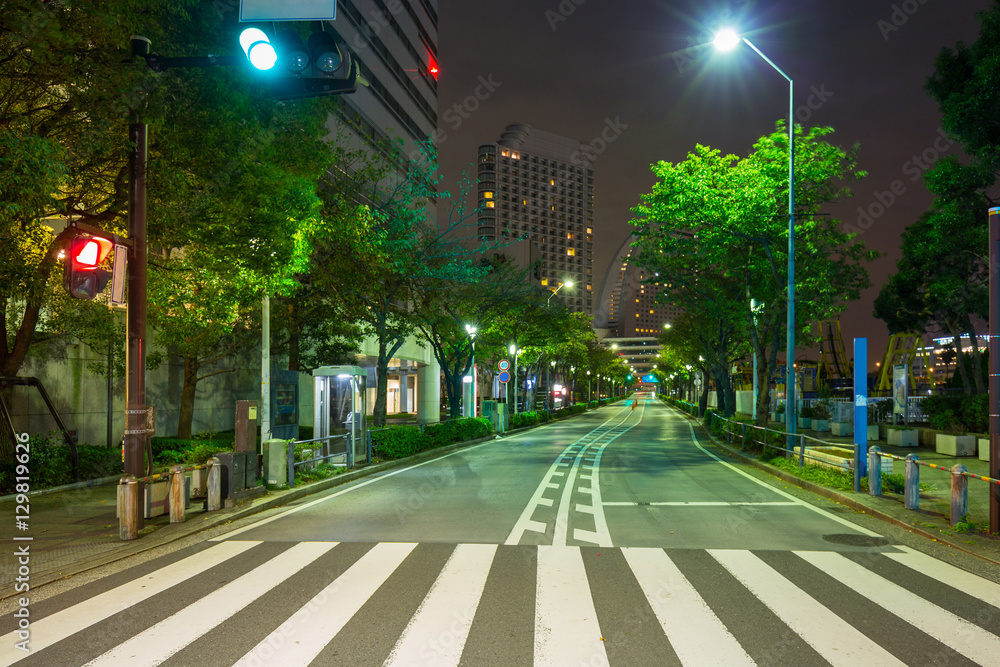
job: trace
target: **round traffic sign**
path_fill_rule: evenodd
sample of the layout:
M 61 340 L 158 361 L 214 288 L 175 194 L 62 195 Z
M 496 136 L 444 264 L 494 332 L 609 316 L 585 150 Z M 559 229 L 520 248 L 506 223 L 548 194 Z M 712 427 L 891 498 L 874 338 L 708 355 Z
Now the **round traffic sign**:
M 498 362 L 498 369 L 501 371 L 505 371 L 509 369 L 510 365 L 508 360 L 504 359 L 503 359 Z
M 504 371 L 499 374 L 498 378 L 501 383 L 505 383 L 509 381 L 510 379 L 510 375 L 508 372 Z

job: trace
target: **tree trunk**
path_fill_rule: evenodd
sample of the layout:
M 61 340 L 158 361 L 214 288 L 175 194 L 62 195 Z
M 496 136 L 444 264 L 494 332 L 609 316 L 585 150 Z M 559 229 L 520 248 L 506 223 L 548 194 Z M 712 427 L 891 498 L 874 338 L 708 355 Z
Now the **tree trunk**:
M 764 351 L 762 349 L 757 356 L 757 383 L 758 393 L 755 407 L 755 422 L 758 426 L 762 426 L 766 427 L 768 423 L 770 394 L 770 378 L 771 374 Z
M 300 327 L 297 315 L 297 310 L 294 303 L 289 303 L 288 308 L 288 361 L 287 368 L 291 371 L 299 371 Z
M 390 359 L 387 354 L 387 345 L 380 337 L 379 344 L 379 354 L 377 362 L 376 373 L 377 377 L 376 384 L 376 398 L 373 413 L 373 423 L 376 428 L 380 428 L 385 426 L 387 415 L 387 374 L 388 364 Z
M 962 381 L 964 392 L 967 394 L 972 394 L 972 384 L 968 374 L 968 370 L 965 364 L 965 354 L 962 348 L 961 337 L 956 326 L 949 324 L 947 325 L 955 343 L 956 361 L 956 365 Z
M 978 346 L 978 337 L 970 320 L 966 317 L 966 327 L 969 334 L 971 345 L 971 353 L 973 364 L 973 378 L 976 394 L 982 394 L 987 392 L 987 387 L 985 387 L 982 359 L 982 355 Z
M 199 362 L 197 358 L 185 356 L 181 397 L 179 409 L 177 438 L 182 439 L 190 439 L 192 435 L 193 413 L 198 378 Z

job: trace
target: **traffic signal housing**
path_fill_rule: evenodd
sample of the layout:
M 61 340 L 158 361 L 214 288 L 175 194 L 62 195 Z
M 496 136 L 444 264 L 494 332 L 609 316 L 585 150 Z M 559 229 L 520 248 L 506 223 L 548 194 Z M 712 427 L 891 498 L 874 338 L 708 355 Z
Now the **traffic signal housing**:
M 111 275 L 109 272 L 99 267 L 113 247 L 112 241 L 85 233 L 78 233 L 69 240 L 68 251 L 64 260 L 64 288 L 74 298 L 91 300 L 95 298 L 105 287 Z
M 313 31 L 305 44 L 296 32 L 288 30 L 277 31 L 272 37 L 259 28 L 251 27 L 241 31 L 240 42 L 249 64 L 267 75 L 273 92 L 278 99 L 298 99 L 312 97 L 354 93 L 358 87 L 358 64 L 352 57 L 345 42 L 331 28 Z

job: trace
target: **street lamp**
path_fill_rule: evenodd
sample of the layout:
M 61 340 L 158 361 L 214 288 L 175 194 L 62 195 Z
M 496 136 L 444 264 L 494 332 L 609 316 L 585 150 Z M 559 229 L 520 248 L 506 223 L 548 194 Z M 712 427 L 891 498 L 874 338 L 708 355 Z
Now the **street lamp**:
M 795 347 L 794 276 L 794 228 L 795 218 L 794 201 L 794 87 L 793 80 L 751 42 L 730 29 L 725 29 L 717 33 L 714 42 L 717 49 L 725 51 L 735 48 L 741 41 L 745 43 L 759 55 L 789 83 L 789 112 L 788 125 L 789 159 L 788 231 L 787 323 L 786 358 L 786 399 L 788 414 L 792 417 L 786 420 L 786 447 L 790 449 L 794 446 L 796 429 L 795 408 L 795 384 L 794 369 Z
M 550 303 L 553 296 L 555 296 L 562 287 L 565 286 L 569 288 L 572 288 L 574 284 L 573 281 L 568 281 L 564 282 L 560 282 L 560 283 L 555 290 L 549 290 L 553 293 L 548 297 L 547 304 L 547 308 Z
M 471 340 L 471 365 L 472 373 L 471 404 L 467 414 L 472 417 L 476 417 L 477 391 L 477 376 L 475 362 L 475 336 L 477 332 L 477 327 L 466 323 L 465 328 Z
M 518 349 L 514 343 L 509 346 L 509 352 L 513 358 L 513 375 L 512 379 L 513 383 L 513 414 L 518 414 L 518 391 L 517 368 L 517 356 L 521 350 Z

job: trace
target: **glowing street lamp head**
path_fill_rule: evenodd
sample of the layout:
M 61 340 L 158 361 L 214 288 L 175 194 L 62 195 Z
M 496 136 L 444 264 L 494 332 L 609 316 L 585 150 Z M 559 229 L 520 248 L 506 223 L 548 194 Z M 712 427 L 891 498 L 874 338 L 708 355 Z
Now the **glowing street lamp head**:
M 741 40 L 741 37 L 733 30 L 729 28 L 726 28 L 719 31 L 716 35 L 713 41 L 714 46 L 719 50 L 723 51 L 727 51 L 731 50 L 737 46 Z

